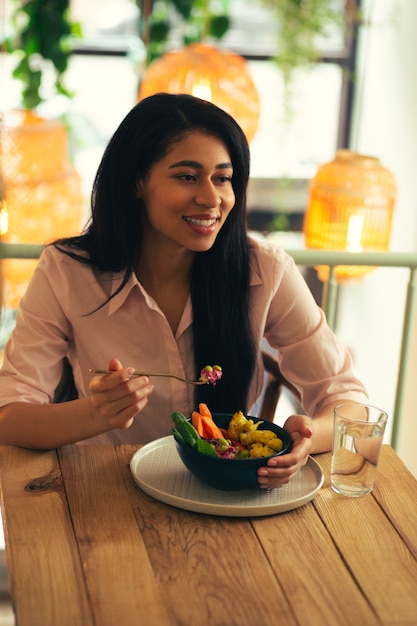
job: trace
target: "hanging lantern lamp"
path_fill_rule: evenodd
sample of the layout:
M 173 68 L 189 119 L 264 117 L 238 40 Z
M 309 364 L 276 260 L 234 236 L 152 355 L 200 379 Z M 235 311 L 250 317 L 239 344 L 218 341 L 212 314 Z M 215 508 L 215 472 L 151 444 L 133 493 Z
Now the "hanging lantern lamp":
M 252 140 L 258 128 L 260 109 L 259 96 L 255 85 L 250 75 L 244 58 L 232 52 L 201 43 L 196 43 L 177 51 L 169 52 L 152 62 L 145 72 L 138 93 L 138 101 L 159 92 L 174 93 L 186 93 L 212 102 L 234 117 L 245 133 L 248 141 Z
M 338 150 L 334 160 L 319 167 L 317 173 L 310 183 L 309 198 L 304 221 L 305 247 L 333 251 L 368 252 L 383 252 L 389 249 L 390 234 L 397 189 L 395 180 L 391 172 L 382 166 L 378 158 L 359 154 L 348 150 Z M 336 279 L 342 281 L 351 278 L 359 278 L 374 268 L 363 266 L 338 266 L 335 271 Z M 327 281 L 329 272 L 328 267 L 321 266 L 317 268 L 319 280 Z
M 47 120 L 39 116 L 31 110 L 21 109 L 4 113 L 0 136 L 0 159 L 4 181 L 4 194 L 0 225 L 2 240 L 13 243 L 34 243 L 45 244 L 56 238 L 78 234 L 82 226 L 85 204 L 81 178 L 68 159 L 68 140 L 66 127 L 59 120 Z M 4 305 L 11 309 L 16 309 L 29 281 L 37 262 L 32 260 L 20 260 L 7 259 L 2 261 Z

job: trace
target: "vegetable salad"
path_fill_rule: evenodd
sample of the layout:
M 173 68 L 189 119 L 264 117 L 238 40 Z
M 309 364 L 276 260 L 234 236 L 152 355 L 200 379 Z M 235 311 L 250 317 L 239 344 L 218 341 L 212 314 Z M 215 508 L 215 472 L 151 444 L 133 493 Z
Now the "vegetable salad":
M 190 446 L 204 454 L 230 459 L 238 459 L 267 457 L 282 451 L 283 443 L 272 430 L 258 430 L 259 425 L 264 422 L 255 422 L 251 419 L 247 419 L 241 411 L 237 411 L 232 417 L 227 429 L 221 429 L 215 423 L 209 409 L 204 403 L 199 403 L 199 411 L 193 411 L 190 423 L 181 412 L 173 413 L 172 418 L 174 423 L 173 436 L 179 442 Z

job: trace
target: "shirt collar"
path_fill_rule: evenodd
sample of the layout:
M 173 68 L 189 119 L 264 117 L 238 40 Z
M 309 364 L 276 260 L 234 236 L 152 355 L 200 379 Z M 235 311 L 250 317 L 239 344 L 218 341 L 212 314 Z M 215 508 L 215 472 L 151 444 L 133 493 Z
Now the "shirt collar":
M 135 288 L 141 288 L 136 276 L 133 271 L 129 277 L 127 282 L 121 290 L 110 300 L 108 310 L 110 316 L 123 306 L 131 291 Z M 119 273 L 113 273 L 111 280 L 111 293 L 114 293 L 120 286 L 123 280 L 123 275 Z
M 142 293 L 146 300 L 148 295 L 139 282 L 134 272 L 133 271 L 130 275 L 126 284 L 119 293 L 110 300 L 109 305 L 109 315 L 111 315 L 117 311 L 124 304 L 132 289 L 138 288 Z M 251 264 L 250 287 L 263 284 L 255 254 L 251 258 Z M 111 293 L 114 293 L 120 285 L 123 279 L 123 275 L 119 273 L 113 273 L 111 281 Z

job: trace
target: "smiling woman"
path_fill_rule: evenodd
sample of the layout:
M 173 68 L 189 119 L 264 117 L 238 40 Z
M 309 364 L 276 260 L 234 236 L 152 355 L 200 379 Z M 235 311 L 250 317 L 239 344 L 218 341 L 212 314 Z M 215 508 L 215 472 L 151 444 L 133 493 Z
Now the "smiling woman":
M 290 415 L 284 425 L 293 443 L 290 454 L 272 459 L 257 472 L 261 486 L 275 488 L 289 481 L 306 462 L 310 453 L 331 448 L 332 408 L 339 400 L 366 401 L 364 386 L 354 375 L 350 356 L 333 335 L 307 286 L 291 259 L 281 250 L 248 237 L 246 218 L 246 193 L 249 176 L 249 146 L 242 129 L 230 115 L 209 102 L 187 95 L 158 94 L 141 101 L 128 113 L 111 138 L 99 166 L 93 186 L 91 220 L 82 234 L 56 241 L 45 249 L 21 305 L 13 335 L 5 350 L 0 399 L 0 443 L 37 448 L 54 448 L 70 443 L 143 443 L 171 433 L 170 415 L 176 410 L 190 416 L 197 404 L 204 403 L 214 412 L 248 411 L 262 392 L 264 373 L 261 350 L 264 338 L 276 351 L 285 376 L 296 384 L 306 414 Z M 222 384 L 189 386 L 174 378 L 136 376 L 134 366 L 144 372 L 165 372 L 181 378 L 196 379 L 206 363 L 222 363 Z M 78 399 L 53 405 L 54 392 L 61 375 L 63 357 L 67 357 L 73 368 Z M 106 374 L 91 375 L 94 369 L 111 370 Z

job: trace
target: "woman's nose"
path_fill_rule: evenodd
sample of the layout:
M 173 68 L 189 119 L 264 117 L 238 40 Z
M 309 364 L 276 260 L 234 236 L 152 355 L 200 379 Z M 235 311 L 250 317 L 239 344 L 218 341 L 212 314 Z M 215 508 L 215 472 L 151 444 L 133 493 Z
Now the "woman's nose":
M 215 186 L 212 182 L 206 182 L 199 185 L 196 191 L 195 197 L 195 201 L 197 205 L 206 206 L 212 208 L 217 207 L 220 202 L 220 196 Z

